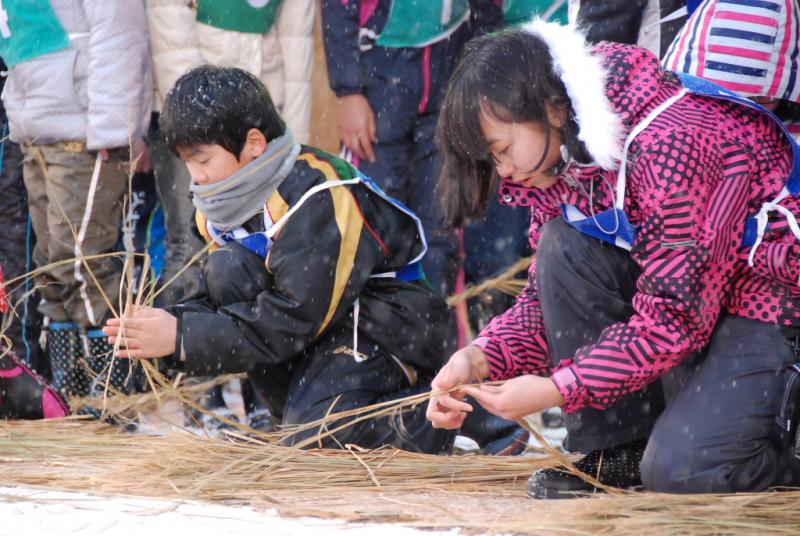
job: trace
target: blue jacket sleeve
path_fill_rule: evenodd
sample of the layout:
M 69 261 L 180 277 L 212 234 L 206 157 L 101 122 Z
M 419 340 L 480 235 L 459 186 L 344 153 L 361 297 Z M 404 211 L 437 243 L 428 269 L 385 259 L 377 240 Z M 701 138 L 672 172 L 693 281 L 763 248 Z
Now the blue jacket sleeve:
M 363 73 L 360 64 L 359 37 L 359 0 L 322 0 L 322 24 L 324 45 L 330 86 L 337 96 L 344 96 L 363 92 L 365 86 Z

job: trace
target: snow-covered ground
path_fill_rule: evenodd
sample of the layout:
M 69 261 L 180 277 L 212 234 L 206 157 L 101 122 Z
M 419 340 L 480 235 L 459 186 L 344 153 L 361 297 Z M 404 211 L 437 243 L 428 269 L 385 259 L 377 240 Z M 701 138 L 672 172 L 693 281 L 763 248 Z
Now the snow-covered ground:
M 315 518 L 289 518 L 279 516 L 275 510 L 266 509 L 261 511 L 248 507 L 215 505 L 193 502 L 180 502 L 122 497 L 106 497 L 79 493 L 16 487 L 0 487 L 0 535 L 51 536 L 85 535 L 124 536 L 190 535 L 195 536 L 244 536 L 252 534 L 275 536 L 334 534 L 346 534 L 350 536 L 365 536 L 379 534 L 385 536 L 458 535 L 459 531 L 424 531 L 392 524 L 355 524 Z

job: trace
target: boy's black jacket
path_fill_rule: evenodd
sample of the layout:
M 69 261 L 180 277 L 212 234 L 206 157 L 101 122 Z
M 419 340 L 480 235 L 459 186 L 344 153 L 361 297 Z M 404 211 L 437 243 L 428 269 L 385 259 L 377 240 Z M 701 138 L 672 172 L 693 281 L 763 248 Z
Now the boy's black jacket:
M 334 329 L 352 330 L 354 301 L 360 299 L 359 340 L 375 343 L 422 373 L 436 372 L 444 362 L 443 347 L 446 306 L 442 300 L 420 283 L 381 278 L 370 279 L 370 275 L 401 269 L 421 251 L 422 243 L 414 221 L 361 183 L 334 187 L 315 194 L 308 199 L 274 238 L 265 263 L 270 285 L 251 301 L 215 308 L 207 294 L 209 278 L 227 278 L 226 273 L 210 273 L 206 265 L 200 293 L 168 310 L 179 318 L 179 352 L 182 344 L 186 372 L 192 375 L 214 375 L 224 372 L 244 372 L 293 359 Z M 304 145 L 294 167 L 267 204 L 271 219 L 275 222 L 311 188 L 326 181 L 353 178 L 356 172 L 347 162 Z M 263 213 L 259 213 L 243 225 L 250 232 L 264 231 Z M 201 214 L 197 226 L 204 227 Z

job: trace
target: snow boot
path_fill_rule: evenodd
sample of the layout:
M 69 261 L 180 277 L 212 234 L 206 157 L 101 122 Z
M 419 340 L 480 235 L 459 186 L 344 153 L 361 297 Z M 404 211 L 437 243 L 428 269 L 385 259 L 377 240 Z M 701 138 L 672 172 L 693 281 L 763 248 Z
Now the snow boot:
M 641 486 L 640 464 L 647 443 L 645 439 L 612 448 L 592 451 L 574 464 L 578 470 L 596 479 L 603 484 L 616 488 L 629 489 Z M 584 497 L 602 491 L 578 476 L 562 470 L 549 468 L 536 471 L 528 481 L 527 495 L 536 499 L 562 499 Z
M 92 382 L 91 375 L 87 368 L 79 333 L 75 324 L 71 322 L 51 322 L 45 324 L 43 338 L 46 342 L 46 347 L 50 362 L 50 367 L 52 374 L 52 384 L 68 402 L 75 397 L 83 397 L 88 396 Z

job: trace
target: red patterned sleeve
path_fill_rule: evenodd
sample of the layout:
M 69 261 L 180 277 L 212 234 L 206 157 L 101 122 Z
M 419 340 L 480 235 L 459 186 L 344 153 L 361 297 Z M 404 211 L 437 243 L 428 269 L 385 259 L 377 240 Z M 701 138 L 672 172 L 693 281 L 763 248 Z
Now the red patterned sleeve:
M 473 343 L 482 348 L 488 360 L 491 380 L 507 379 L 524 374 L 549 375 L 550 362 L 538 294 L 536 287 L 536 262 L 535 257 L 528 272 L 528 283 L 512 307 L 504 313 L 496 317 L 486 326 Z M 531 224 L 530 241 L 534 248 L 538 242 L 540 230 L 542 223 L 533 218 Z

